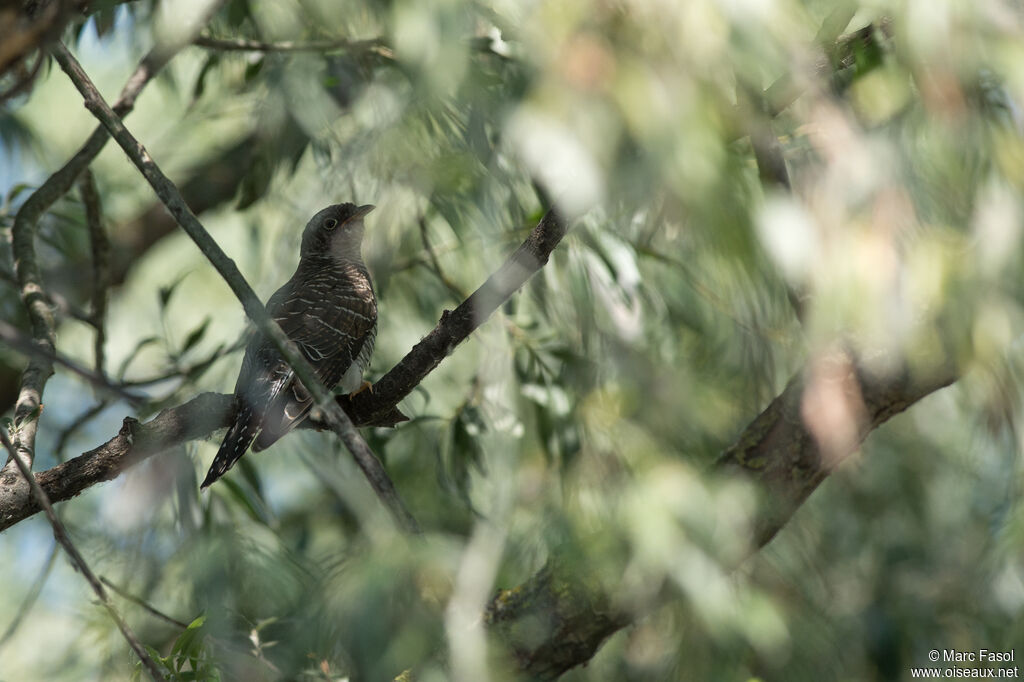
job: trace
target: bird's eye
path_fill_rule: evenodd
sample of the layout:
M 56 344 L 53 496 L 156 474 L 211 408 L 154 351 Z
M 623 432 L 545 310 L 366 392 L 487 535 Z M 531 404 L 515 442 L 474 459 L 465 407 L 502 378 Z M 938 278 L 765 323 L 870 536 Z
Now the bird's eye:
M 324 226 L 327 230 L 332 230 L 336 228 L 338 224 L 337 220 L 333 218 L 330 218 L 325 221 Z

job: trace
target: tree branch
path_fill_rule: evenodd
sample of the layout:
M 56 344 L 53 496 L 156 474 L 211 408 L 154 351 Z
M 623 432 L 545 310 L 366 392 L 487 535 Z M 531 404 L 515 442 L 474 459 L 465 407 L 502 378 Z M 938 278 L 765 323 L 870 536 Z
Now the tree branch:
M 7 346 L 28 356 L 31 364 L 34 359 L 39 364 L 46 363 L 51 367 L 55 364 L 61 365 L 86 381 L 95 388 L 108 393 L 136 406 L 144 404 L 146 397 L 128 392 L 118 386 L 111 384 L 105 377 L 81 367 L 57 351 L 48 349 L 45 344 L 40 344 L 23 334 L 20 330 L 4 321 L 0 321 L 0 338 Z M 26 417 L 19 421 L 16 415 L 15 424 L 16 429 L 27 426 L 30 420 Z M 21 439 L 21 443 L 26 443 L 26 439 Z M 38 409 L 34 414 L 38 415 Z
M 188 624 L 172 617 L 160 611 L 148 603 L 142 598 L 128 592 L 103 576 L 100 576 L 100 581 L 115 593 L 132 603 L 138 606 L 153 616 L 177 628 L 184 630 L 188 628 Z
M 0 638 L 0 651 L 11 640 L 34 605 L 51 573 L 60 549 L 59 545 L 55 542 L 50 551 L 45 563 L 36 573 L 36 578 L 8 626 Z
M 938 361 L 925 371 L 912 374 L 907 367 L 891 375 L 879 376 L 846 356 L 851 378 L 864 408 L 861 429 L 844 451 L 825 454 L 803 418 L 802 407 L 809 382 L 801 372 L 771 404 L 744 430 L 736 444 L 724 451 L 715 468 L 721 472 L 737 472 L 754 481 L 764 494 L 765 502 L 755 519 L 754 550 L 766 545 L 811 493 L 873 429 L 927 395 L 956 381 L 957 370 L 950 361 Z M 575 555 L 572 561 L 552 560 L 526 583 L 509 590 L 502 590 L 492 599 L 485 616 L 489 627 L 508 648 L 521 671 L 535 679 L 551 681 L 573 667 L 586 663 L 610 635 L 629 624 L 633 617 L 614 608 L 612 595 L 604 594 L 585 574 L 586 558 Z
M 86 106 L 109 131 L 150 184 L 180 225 L 227 283 L 242 304 L 247 315 L 278 351 L 313 397 L 315 403 L 324 413 L 326 420 L 351 453 L 377 495 L 402 529 L 411 532 L 419 532 L 418 524 L 406 508 L 381 464 L 347 416 L 320 381 L 311 365 L 270 316 L 261 302 L 236 267 L 201 224 L 185 203 L 175 185 L 164 175 L 145 149 L 125 127 L 121 120 L 105 101 L 72 55 L 61 43 L 54 51 L 54 56 L 82 95 Z
M 101 125 L 92 134 L 83 146 L 62 168 L 52 175 L 28 197 L 15 216 L 11 234 L 15 273 L 23 302 L 28 312 L 34 344 L 41 353 L 30 354 L 28 364 L 22 375 L 21 387 L 15 409 L 14 420 L 16 428 L 14 444 L 16 450 L 24 454 L 30 465 L 34 457 L 34 447 L 37 421 L 46 382 L 53 373 L 53 359 L 55 352 L 55 324 L 48 297 L 43 287 L 35 250 L 34 240 L 39 220 L 49 207 L 70 189 L 81 172 L 85 170 L 102 149 L 109 136 Z M 131 111 L 140 92 L 171 55 L 166 51 L 158 58 L 153 51 L 147 55 L 129 78 L 115 106 L 123 116 Z M 8 471 L 9 463 L 0 472 Z
M 860 403 L 862 419 L 856 439 L 841 451 L 826 452 L 804 421 L 805 394 L 810 383 L 807 369 L 792 378 L 786 388 L 747 428 L 734 445 L 725 451 L 715 464 L 719 471 L 739 473 L 755 481 L 764 491 L 767 505 L 758 518 L 755 531 L 755 546 L 759 548 L 768 543 L 817 487 L 875 428 L 929 394 L 956 381 L 959 373 L 952 360 L 944 359 L 934 363 L 926 370 L 913 372 L 906 366 L 883 377 L 845 354 L 829 360 L 839 371 L 835 380 L 843 383 L 842 389 L 859 393 L 851 398 Z
M 526 240 L 495 273 L 468 298 L 453 311 L 445 310 L 437 326 L 425 337 L 394 367 L 374 384 L 374 392 L 364 391 L 350 400 L 347 396 L 339 397 L 339 402 L 358 423 L 392 426 L 395 422 L 395 408 L 398 402 L 405 397 L 463 341 L 536 272 L 547 263 L 550 254 L 566 234 L 568 224 L 553 210 L 549 210 L 543 217 Z
M 106 374 L 104 357 L 105 333 L 105 323 L 108 291 L 110 284 L 110 243 L 103 224 L 101 201 L 92 172 L 86 168 L 79 180 L 79 188 L 86 211 L 86 221 L 89 234 L 92 263 L 91 317 L 95 329 L 94 352 L 94 368 L 96 373 L 103 378 Z
M 126 417 L 118 434 L 98 447 L 38 474 L 35 479 L 53 502 L 68 500 L 96 483 L 114 479 L 123 471 L 145 459 L 177 445 L 209 436 L 214 430 L 227 426 L 233 411 L 233 395 L 202 393 L 181 406 L 161 411 L 155 418 L 143 425 L 133 418 Z M 0 472 L 0 531 L 38 512 L 41 508 L 31 496 L 29 488 L 16 472 Z
M 446 311 L 434 329 L 397 364 L 375 386 L 372 397 L 367 390 L 358 395 L 354 404 L 346 397 L 338 397 L 338 404 L 345 408 L 355 426 L 393 424 L 405 419 L 397 409 L 397 404 L 459 344 L 534 273 L 543 266 L 566 232 L 566 224 L 553 212 L 548 212 L 524 242 L 488 280 L 453 313 Z M 95 484 L 116 478 L 121 472 L 151 456 L 189 441 L 208 437 L 213 431 L 230 425 L 235 410 L 233 395 L 204 393 L 181 405 L 161 411 L 155 418 L 144 424 L 126 417 L 119 433 L 97 448 L 38 474 L 39 483 L 53 501 L 58 502 L 72 498 Z M 0 532 L 39 511 L 21 476 L 0 474 Z M 307 421 L 303 426 L 317 428 L 319 424 Z
M 351 52 L 370 52 L 389 58 L 393 57 L 390 47 L 380 38 L 356 40 L 341 38 L 322 40 L 269 42 L 234 38 L 216 38 L 204 35 L 193 40 L 196 46 L 219 51 L 278 52 L 314 52 L 336 50 L 345 50 Z
M 840 7 L 825 21 L 815 40 L 825 51 L 812 67 L 813 75 L 828 82 L 833 89 L 840 87 L 856 62 L 857 54 L 872 48 L 878 48 L 881 40 L 889 36 L 891 31 L 890 21 L 886 18 L 833 40 L 836 31 L 840 31 L 849 23 L 850 17 L 843 24 L 843 15 L 849 11 Z M 766 115 L 772 119 L 793 104 L 804 92 L 806 86 L 798 81 L 792 73 L 787 73 L 772 83 L 763 93 Z M 731 139 L 737 139 L 749 133 L 742 124 L 744 117 L 741 104 L 737 104 L 734 109 L 735 127 Z
M 90 568 L 71 540 L 63 524 L 56 515 L 47 496 L 31 472 L 30 463 L 24 460 L 9 439 L 4 429 L 0 429 L 0 440 L 17 466 L 23 478 L 27 482 L 34 500 L 44 511 L 53 529 L 55 538 L 67 554 L 73 565 L 85 578 L 101 603 L 115 622 L 125 639 L 147 669 L 154 680 L 166 680 L 148 653 L 110 600 L 102 584 Z
M 500 591 L 488 604 L 484 617 L 489 630 L 507 647 L 520 671 L 537 680 L 553 680 L 572 668 L 590 660 L 607 638 L 630 623 L 630 616 L 615 609 L 607 596 L 591 586 L 597 583 L 583 576 L 585 561 L 564 562 L 553 558 L 539 571 L 524 583 L 512 589 Z

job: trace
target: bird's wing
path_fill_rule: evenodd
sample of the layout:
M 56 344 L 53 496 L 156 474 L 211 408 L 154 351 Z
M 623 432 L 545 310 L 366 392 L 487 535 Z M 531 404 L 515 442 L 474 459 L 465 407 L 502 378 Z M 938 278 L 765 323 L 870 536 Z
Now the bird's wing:
M 376 324 L 376 305 L 371 289 L 363 291 L 323 278 L 309 280 L 299 287 L 283 287 L 268 303 L 268 310 L 289 338 L 293 340 L 313 367 L 322 383 L 330 389 L 336 385 L 359 354 Z M 305 417 L 312 405 L 312 398 L 283 360 L 278 358 L 268 374 L 268 407 L 261 432 L 253 446 L 254 452 L 263 449 L 278 439 Z

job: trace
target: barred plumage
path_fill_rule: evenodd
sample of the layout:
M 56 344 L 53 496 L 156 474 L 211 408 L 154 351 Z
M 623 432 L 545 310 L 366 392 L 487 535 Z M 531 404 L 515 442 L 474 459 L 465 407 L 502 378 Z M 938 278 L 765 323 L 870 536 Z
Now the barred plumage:
M 376 301 L 370 277 L 361 257 L 363 218 L 373 207 L 345 203 L 329 207 L 314 216 L 304 230 L 299 264 L 292 278 L 269 299 L 266 309 L 312 365 L 325 386 L 332 388 L 340 384 L 344 391 L 351 392 L 360 386 L 363 372 L 369 364 L 375 342 L 377 313 Z M 201 487 L 205 488 L 221 476 L 251 447 L 255 452 L 265 449 L 305 419 L 312 406 L 312 398 L 267 339 L 257 331 L 247 345 L 235 391 L 238 410 L 234 424 L 230 427 Z

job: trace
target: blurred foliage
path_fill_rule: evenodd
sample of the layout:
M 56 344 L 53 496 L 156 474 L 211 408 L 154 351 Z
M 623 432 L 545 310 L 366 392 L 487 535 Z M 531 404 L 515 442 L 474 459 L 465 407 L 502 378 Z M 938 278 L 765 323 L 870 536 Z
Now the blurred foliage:
M 497 589 L 521 585 L 555 552 L 636 619 L 567 680 L 896 680 L 935 649 L 1006 650 L 1024 642 L 1024 521 L 1020 493 L 1024 225 L 1024 11 L 1003 0 L 863 2 L 713 0 L 590 2 L 367 2 L 228 0 L 203 35 L 268 43 L 332 42 L 316 50 L 184 49 L 142 96 L 127 123 L 176 182 L 229 188 L 204 204 L 203 222 L 264 297 L 286 280 L 297 260 L 300 228 L 314 211 L 336 201 L 373 202 L 364 252 L 377 287 L 382 318 L 370 380 L 380 377 L 450 308 L 498 266 L 554 200 L 575 225 L 548 265 L 402 403 L 410 423 L 364 432 L 427 534 L 412 544 L 398 537 L 337 439 L 304 430 L 246 459 L 203 496 L 195 478 L 212 458 L 220 434 L 158 457 L 60 507 L 74 539 L 97 571 L 190 628 L 183 630 L 127 601 L 121 609 L 172 679 L 512 680 L 514 664 L 501 641 L 487 638 L 480 615 Z M 766 548 L 747 559 L 755 498 L 748 487 L 704 474 L 800 366 L 838 346 L 853 349 L 882 374 L 906 358 L 912 368 L 925 366 L 940 347 L 956 355 L 965 377 L 873 434 Z M 237 373 L 244 322 L 241 308 L 183 234 L 171 233 L 120 254 L 130 262 L 124 282 L 110 293 L 106 372 L 153 398 L 141 419 L 205 390 L 230 391 Z M 34 607 L 21 608 L 51 550 L 45 523 L 36 517 L 0 535 L 0 627 L 23 615 L 15 634 L 0 642 L 4 679 L 124 679 L 136 669 L 119 634 L 67 565 L 59 561 Z M 23 323 L 8 241 L 11 219 L 29 191 L 70 156 L 95 125 L 61 72 L 44 69 L 31 90 L 0 110 L 0 316 Z M 154 41 L 168 39 L 195 3 L 111 2 L 64 36 L 110 98 Z M 40 225 L 36 248 L 61 315 L 59 350 L 91 367 L 92 330 L 66 311 L 89 308 L 88 235 L 76 193 L 53 206 Z M 80 426 L 75 420 L 96 404 L 87 386 L 61 372 L 47 386 L 36 468 L 52 467 L 62 432 L 70 453 L 87 451 L 114 435 L 129 408 L 113 402 Z M 93 163 L 112 237 L 127 245 L 154 197 L 114 144 Z M 779 139 L 793 190 L 761 186 L 749 133 L 761 128 Z M 2 350 L 0 366 L 17 371 L 23 358 Z M 218 164 L 239 143 L 246 155 Z

